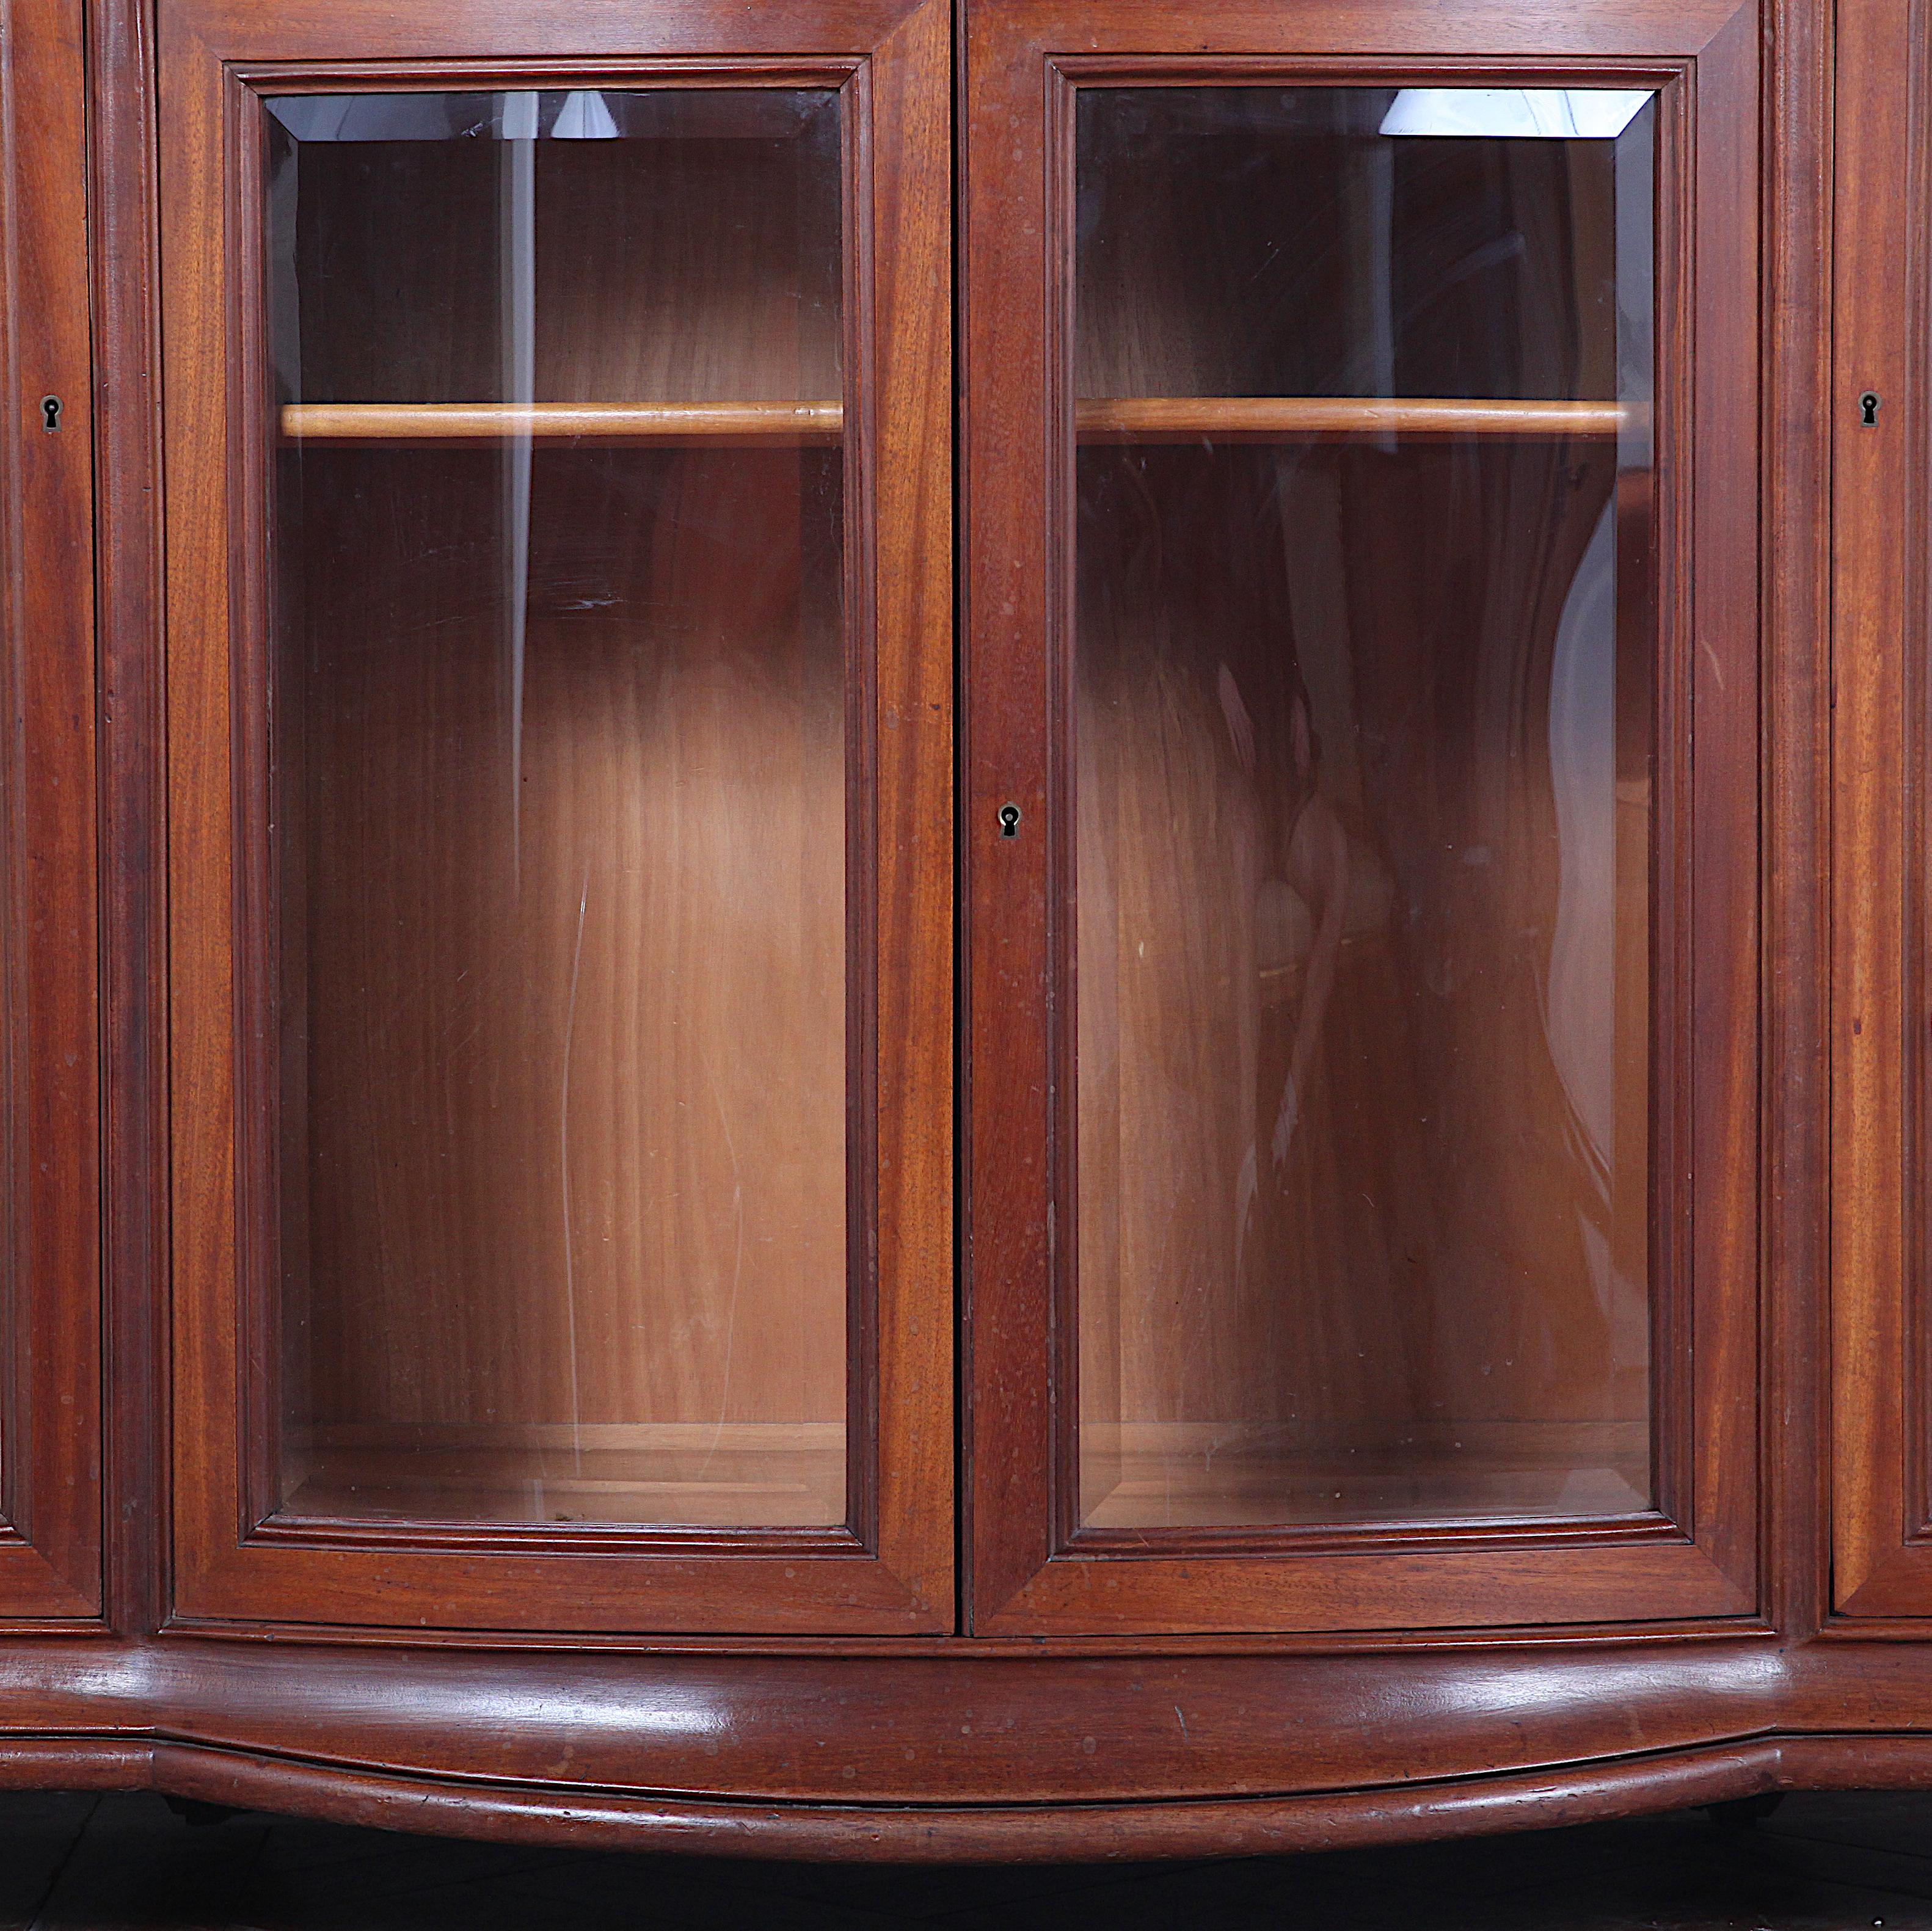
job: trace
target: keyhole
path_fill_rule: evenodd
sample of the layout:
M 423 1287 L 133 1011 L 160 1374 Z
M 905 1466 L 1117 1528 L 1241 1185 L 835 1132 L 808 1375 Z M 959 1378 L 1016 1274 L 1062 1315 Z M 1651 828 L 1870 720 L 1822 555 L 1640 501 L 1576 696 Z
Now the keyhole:
M 1860 396 L 1859 403 L 1862 415 L 1862 427 L 1876 427 L 1882 398 L 1877 392 L 1868 391 Z
M 49 395 L 42 398 L 40 406 L 43 414 L 43 428 L 47 433 L 57 432 L 60 427 L 60 418 L 63 406 L 61 399 L 56 396 Z
M 1016 838 L 1022 816 L 1020 808 L 1016 804 L 1009 802 L 1000 808 L 998 814 L 1003 837 Z

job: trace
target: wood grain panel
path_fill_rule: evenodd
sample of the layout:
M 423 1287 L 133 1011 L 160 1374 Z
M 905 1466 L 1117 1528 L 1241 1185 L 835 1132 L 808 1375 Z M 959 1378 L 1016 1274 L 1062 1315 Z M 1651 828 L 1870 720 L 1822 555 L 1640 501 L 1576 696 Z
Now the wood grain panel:
M 1924 7 L 1860 2 L 1841 10 L 1838 146 L 1832 527 L 1834 763 L 1832 1156 L 1833 1603 L 1841 1615 L 1918 1618 L 1932 1612 L 1932 1498 L 1928 1495 L 1932 1372 L 1922 1273 L 1930 1243 L 1923 1206 L 1928 1061 L 1922 1033 L 1932 905 L 1914 822 L 1924 809 L 1918 769 L 1930 748 L 1913 707 L 1924 700 L 1928 577 L 1923 559 L 1929 442 L 1923 383 L 1932 358 L 1927 253 L 1915 229 L 1932 189 L 1923 152 L 1931 40 Z M 1858 399 L 1868 390 L 1882 397 L 1874 425 L 1866 427 Z
M 93 372 L 90 349 L 82 12 L 65 0 L 8 0 L 0 46 L 0 1618 L 90 1618 L 101 1605 L 99 1079 L 93 545 Z M 56 398 L 58 428 L 46 429 L 43 398 Z
M 303 837 L 284 915 L 302 928 L 282 1051 L 304 1059 L 302 1129 L 284 1171 L 288 1281 L 307 1300 L 284 1313 L 305 1368 L 290 1391 L 290 1486 L 298 1480 L 305 1423 L 842 1423 L 845 1403 L 845 793 L 838 457 L 772 454 L 540 454 L 532 476 L 529 599 L 520 667 L 506 661 L 500 474 L 474 457 L 403 450 L 306 457 L 298 486 L 302 637 L 291 646 L 278 711 L 299 714 L 301 796 L 284 814 Z
M 1634 1425 L 1614 1513 L 1648 1501 L 1646 1185 L 1648 692 L 1625 679 L 1626 713 L 1586 720 L 1604 736 L 1567 748 L 1560 775 L 1550 757 L 1552 684 L 1565 591 L 1610 511 L 1614 472 L 1576 445 L 1517 445 L 1472 470 L 1469 453 L 1370 452 L 1291 473 L 1274 458 L 1182 452 L 1130 460 L 1083 491 L 1082 1333 L 1112 1324 L 1123 1419 L 1219 1423 L 1276 1439 L 1294 1485 L 1277 1506 L 1329 1516 L 1342 1472 L 1378 1428 L 1448 1482 L 1459 1444 L 1437 1420 Z M 1580 880 L 1557 835 L 1558 775 L 1570 813 L 1603 817 L 1617 870 Z M 1300 544 L 1258 562 L 1260 523 L 1295 529 Z M 1500 533 L 1534 525 L 1548 550 L 1528 557 Z M 1572 1489 L 1560 1453 L 1547 1469 L 1546 1507 Z M 1586 807 L 1570 794 L 1593 771 L 1603 787 Z

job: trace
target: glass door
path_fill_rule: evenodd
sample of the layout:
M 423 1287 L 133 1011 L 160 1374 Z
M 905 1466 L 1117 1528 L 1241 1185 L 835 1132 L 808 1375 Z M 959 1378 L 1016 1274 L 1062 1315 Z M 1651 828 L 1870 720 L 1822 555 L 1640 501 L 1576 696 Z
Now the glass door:
M 879 121 L 934 75 L 832 49 L 818 70 L 568 71 L 512 86 L 450 70 L 392 87 L 269 67 L 251 76 L 232 118 L 242 326 L 233 346 L 237 415 L 257 466 L 237 480 L 230 515 L 260 534 L 237 577 L 239 1120 L 234 1486 L 244 1535 L 190 1591 L 236 1613 L 278 1560 L 292 1578 L 344 1546 L 413 1555 L 443 1617 L 559 1627 L 921 1627 L 947 1614 L 943 1465 L 894 1456 L 899 1435 L 944 1432 L 947 1280 L 927 1228 L 881 1229 L 905 1207 L 944 1219 L 944 1061 L 881 1077 L 881 1011 L 944 1027 L 944 633 L 910 628 L 874 572 L 932 573 L 897 518 L 943 515 L 944 457 L 911 445 L 921 396 L 945 382 L 932 337 L 884 344 L 872 331 L 875 251 L 901 244 L 924 268 L 933 235 L 886 232 L 866 190 L 944 163 Z M 499 1577 L 579 1571 L 590 1592 L 505 1604 Z M 933 897 L 923 925 L 884 916 L 908 885 Z M 461 1557 L 478 1600 L 435 1579 Z M 356 1600 L 344 1619 L 388 1620 L 380 1600 Z M 909 805 L 940 808 L 902 837 Z
M 1084 90 L 1077 98 L 1074 761 L 1078 1525 L 1082 1528 L 1632 1516 L 1652 1506 L 1648 952 L 1657 615 L 1652 553 L 1656 94 L 1651 91 L 1317 87 Z
M 868 679 L 847 657 L 841 262 L 842 97 L 836 89 L 572 90 L 268 96 L 265 159 L 274 461 L 268 755 L 278 847 L 267 994 L 277 1015 L 279 1392 L 268 1518 L 836 1527 L 850 1519 L 850 1341 L 866 1148 L 848 1132 L 848 1102 L 866 1090 L 861 905 L 866 817 L 848 713 Z
M 1190 1627 L 1525 1621 L 1735 1611 L 1738 1589 L 1699 1545 L 1730 1498 L 1700 1488 L 1694 1331 L 1749 1330 L 1750 1283 L 1683 1226 L 1726 1216 L 1724 1135 L 1707 1083 L 1750 1038 L 1697 1040 L 1686 1021 L 1700 973 L 1750 935 L 1684 858 L 1694 787 L 1748 838 L 1755 766 L 1725 764 L 1754 646 L 1750 610 L 1700 598 L 1694 621 L 1725 639 L 1714 673 L 1689 659 L 1690 559 L 1749 556 L 1754 471 L 1702 432 L 1713 410 L 1750 429 L 1749 374 L 1684 413 L 1686 378 L 1750 340 L 1749 292 L 1690 284 L 1684 213 L 1747 273 L 1751 218 L 1691 133 L 1732 82 L 1722 61 L 1494 75 L 1416 62 L 1354 73 L 1309 61 L 1226 79 L 1104 57 L 1052 64 L 1059 94 L 1041 156 L 1060 196 L 1061 327 L 1042 345 L 1047 674 L 1038 769 L 982 759 L 972 832 L 978 961 L 1009 944 L 992 931 L 1040 865 L 1048 883 L 1050 1237 L 1043 1254 L 1052 1408 L 1036 1441 L 1034 1539 L 1023 1555 L 995 1520 L 992 1627 L 1120 1620 Z M 974 1222 L 1012 1209 L 1014 1188 L 976 1171 Z M 974 1010 L 988 1051 L 1006 1009 L 982 969 Z M 987 679 L 1019 676 L 1019 650 L 981 633 Z M 990 340 L 975 368 L 992 392 L 1018 387 Z M 976 447 L 970 489 L 1022 460 Z M 1022 813 L 1016 838 L 997 823 L 1003 787 Z M 1440 1575 L 1426 1611 L 1407 1592 Z

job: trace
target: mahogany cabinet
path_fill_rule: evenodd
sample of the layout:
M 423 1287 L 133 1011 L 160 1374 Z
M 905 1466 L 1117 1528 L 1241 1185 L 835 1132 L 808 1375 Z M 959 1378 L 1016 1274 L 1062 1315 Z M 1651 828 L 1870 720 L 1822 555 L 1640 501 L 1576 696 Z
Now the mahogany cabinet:
M 1927 0 L 774 0 L 6 1 L 5 775 L 0 1774 L 477 1834 L 844 1857 L 1154 1856 L 1508 1828 L 1816 1786 L 1932 1783 L 1932 1346 L 1921 1321 L 1928 358 Z

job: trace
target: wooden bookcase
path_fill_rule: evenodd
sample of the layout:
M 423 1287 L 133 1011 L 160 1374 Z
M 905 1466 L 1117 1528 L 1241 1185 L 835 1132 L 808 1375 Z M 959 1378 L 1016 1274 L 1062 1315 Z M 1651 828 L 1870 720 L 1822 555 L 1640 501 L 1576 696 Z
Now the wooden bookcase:
M 0 1780 L 115 1787 L 506 1837 L 854 1858 L 1196 1856 L 1572 1820 L 1799 1787 L 1932 1783 L 1932 1496 L 1919 1273 L 1922 690 L 1930 0 L 10 0 L 0 148 L 6 751 L 1 757 Z

